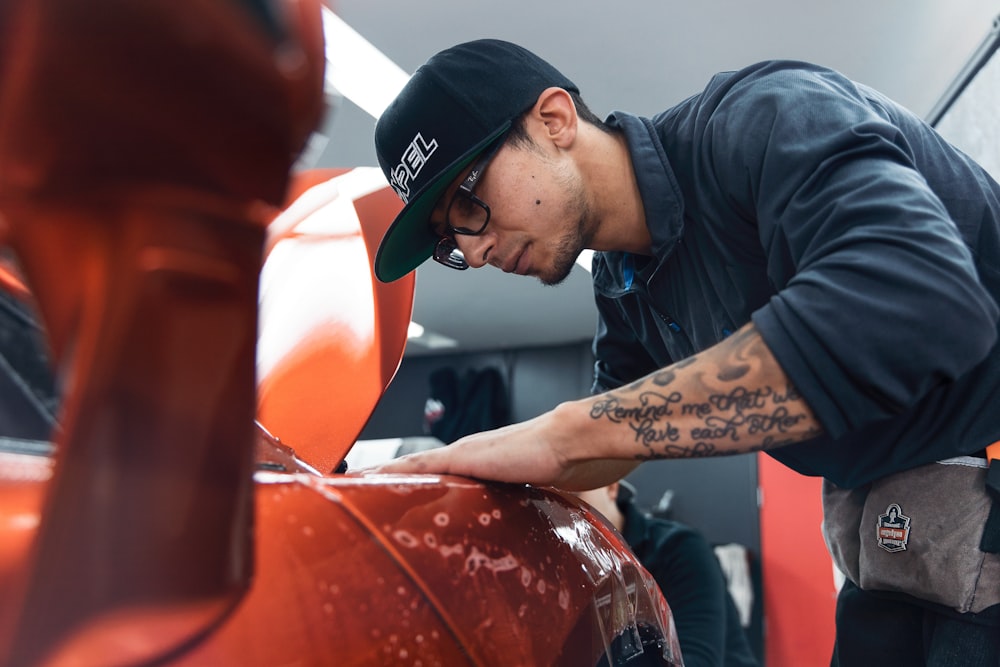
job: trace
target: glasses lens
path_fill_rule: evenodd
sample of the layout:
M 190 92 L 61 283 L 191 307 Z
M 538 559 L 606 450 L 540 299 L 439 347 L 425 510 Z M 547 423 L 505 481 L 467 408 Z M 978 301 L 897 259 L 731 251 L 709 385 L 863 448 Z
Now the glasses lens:
M 454 240 L 448 237 L 443 237 L 438 241 L 433 254 L 433 259 L 439 263 L 450 268 L 458 270 L 464 270 L 470 268 L 463 254 L 456 244 Z
M 448 212 L 448 222 L 451 230 L 458 234 L 473 235 L 478 235 L 484 230 L 489 220 L 490 214 L 488 207 L 472 193 L 460 189 L 451 201 Z

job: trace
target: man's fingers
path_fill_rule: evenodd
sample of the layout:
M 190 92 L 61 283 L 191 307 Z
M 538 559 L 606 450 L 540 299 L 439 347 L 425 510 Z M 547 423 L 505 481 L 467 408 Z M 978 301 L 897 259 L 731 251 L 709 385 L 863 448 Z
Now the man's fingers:
M 428 459 L 432 458 L 433 452 L 421 452 L 411 454 L 379 464 L 362 469 L 363 472 L 393 473 L 412 473 L 416 474 L 430 472 L 443 472 L 442 470 L 432 469 L 433 467 Z
M 421 467 L 419 461 L 410 461 L 403 458 L 399 458 L 367 468 L 366 467 L 365 472 L 403 473 L 408 472 L 419 472 Z

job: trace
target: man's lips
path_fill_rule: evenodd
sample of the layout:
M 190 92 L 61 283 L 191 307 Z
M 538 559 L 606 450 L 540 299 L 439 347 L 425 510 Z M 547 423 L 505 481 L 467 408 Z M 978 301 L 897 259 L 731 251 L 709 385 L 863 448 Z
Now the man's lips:
M 519 275 L 527 275 L 530 269 L 530 258 L 528 254 L 528 248 L 526 247 L 521 253 L 515 266 L 515 273 Z
M 526 249 L 522 249 L 512 260 L 507 262 L 502 266 L 502 270 L 506 273 L 515 273 L 519 275 L 524 275 L 527 268 L 527 258 Z

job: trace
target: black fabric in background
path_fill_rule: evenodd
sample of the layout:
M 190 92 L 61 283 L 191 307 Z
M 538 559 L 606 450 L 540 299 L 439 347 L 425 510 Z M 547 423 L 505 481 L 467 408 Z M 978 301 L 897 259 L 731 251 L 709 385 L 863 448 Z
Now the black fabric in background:
M 443 367 L 432 372 L 429 379 L 430 399 L 438 401 L 444 412 L 439 417 L 429 422 L 430 434 L 447 444 L 469 434 L 500 427 L 510 423 L 510 403 L 506 384 L 502 375 L 498 369 L 491 367 L 478 370 L 470 369 L 460 375 L 453 367 Z

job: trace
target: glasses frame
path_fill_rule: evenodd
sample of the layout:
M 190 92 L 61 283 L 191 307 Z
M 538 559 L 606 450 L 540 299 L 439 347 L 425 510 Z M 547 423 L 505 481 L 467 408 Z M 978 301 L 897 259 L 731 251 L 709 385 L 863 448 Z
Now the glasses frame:
M 451 196 L 445 215 L 445 231 L 435 246 L 432 258 L 444 266 L 457 270 L 467 270 L 469 266 L 457 244 L 456 235 L 477 236 L 484 232 L 491 218 L 491 210 L 488 204 L 474 194 L 473 189 L 480 181 L 487 167 L 505 142 L 506 134 L 504 134 L 477 159 L 469 173 Z M 471 202 L 482 209 L 485 213 L 484 221 L 478 229 L 452 226 L 450 222 L 452 206 L 459 197 Z

